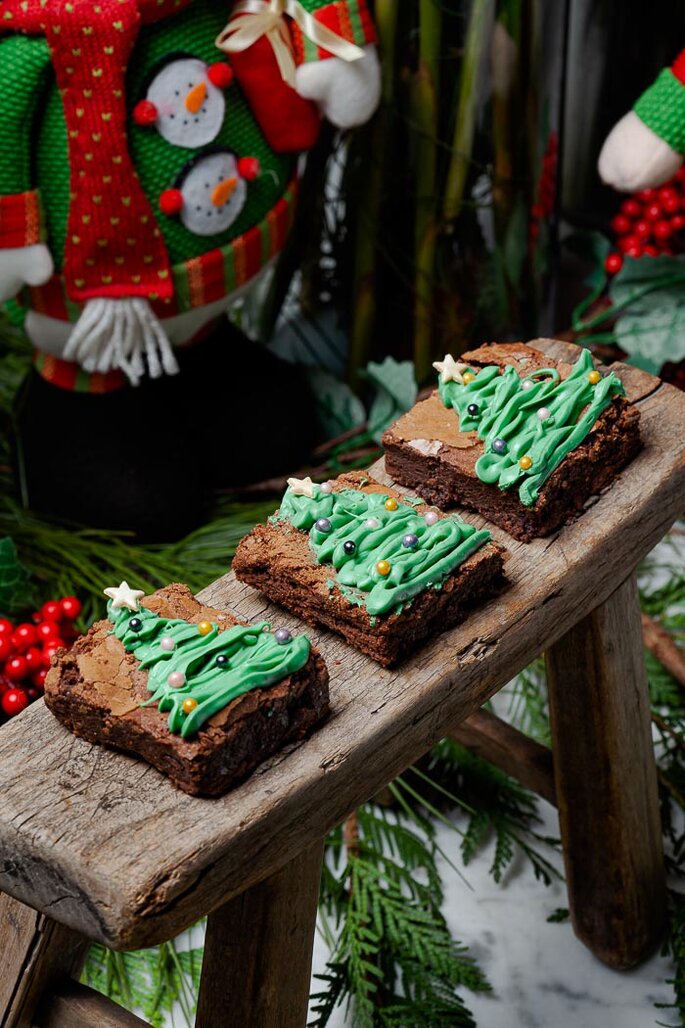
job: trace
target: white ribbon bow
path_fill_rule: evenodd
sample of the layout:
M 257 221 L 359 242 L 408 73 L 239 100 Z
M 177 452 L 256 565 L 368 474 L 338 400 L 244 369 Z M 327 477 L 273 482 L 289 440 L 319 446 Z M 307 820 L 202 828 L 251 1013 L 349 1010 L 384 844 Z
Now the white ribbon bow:
M 216 45 L 226 53 L 241 52 L 247 49 L 263 36 L 267 38 L 272 47 L 283 79 L 294 89 L 296 66 L 292 50 L 292 43 L 284 15 L 292 18 L 304 35 L 319 47 L 346 61 L 357 61 L 365 55 L 363 49 L 340 36 L 318 21 L 296 0 L 241 0 L 235 6 L 232 19 L 216 40 Z

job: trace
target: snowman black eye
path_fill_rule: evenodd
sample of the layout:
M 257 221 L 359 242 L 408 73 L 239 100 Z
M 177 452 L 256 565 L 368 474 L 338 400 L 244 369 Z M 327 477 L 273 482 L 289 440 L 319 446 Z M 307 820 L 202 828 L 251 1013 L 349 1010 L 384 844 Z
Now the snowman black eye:
M 175 96 L 179 97 L 180 95 L 180 91 L 178 90 L 175 91 Z

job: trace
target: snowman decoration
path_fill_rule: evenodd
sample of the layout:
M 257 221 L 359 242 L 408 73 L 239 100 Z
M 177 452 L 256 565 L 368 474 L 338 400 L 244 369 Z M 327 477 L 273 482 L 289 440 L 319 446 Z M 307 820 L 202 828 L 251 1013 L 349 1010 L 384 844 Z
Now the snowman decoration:
M 369 119 L 379 99 L 379 71 L 373 26 L 364 0 L 103 0 L 96 6 L 88 0 L 0 0 L 0 92 L 6 95 L 0 130 L 31 152 L 0 156 L 0 301 L 18 299 L 41 377 L 60 387 L 104 392 L 178 371 L 177 348 L 188 344 L 225 312 L 231 300 L 261 272 L 283 245 L 290 225 L 297 187 L 298 155 L 315 143 L 322 115 L 344 129 Z M 18 76 L 23 86 L 14 92 L 10 84 Z
M 614 127 L 605 141 L 599 159 L 598 168 L 602 181 L 619 191 L 630 193 L 662 185 L 673 177 L 683 163 L 685 152 L 685 51 L 683 49 L 670 68 L 663 69 L 653 84 L 639 97 L 632 110 L 624 115 Z

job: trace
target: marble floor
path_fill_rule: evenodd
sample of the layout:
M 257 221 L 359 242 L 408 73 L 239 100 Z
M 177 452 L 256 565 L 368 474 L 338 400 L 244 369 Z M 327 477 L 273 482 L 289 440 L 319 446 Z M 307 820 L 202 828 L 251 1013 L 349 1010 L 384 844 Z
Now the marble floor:
M 446 889 L 444 912 L 454 936 L 467 945 L 494 987 L 490 996 L 462 993 L 480 1028 L 647 1028 L 652 1025 L 677 1023 L 670 1010 L 657 1010 L 655 1003 L 672 1003 L 672 989 L 664 981 L 673 974 L 672 963 L 658 954 L 634 972 L 617 973 L 600 964 L 576 939 L 569 923 L 547 923 L 546 918 L 557 909 L 568 905 L 563 881 L 547 887 L 536 881 L 529 865 L 515 864 L 500 887 L 489 878 L 487 852 L 463 871 L 467 885 L 445 861 L 441 861 L 441 872 Z M 557 810 L 541 800 L 542 834 L 558 836 Z M 451 854 L 458 852 L 458 837 L 445 826 L 438 826 L 438 840 L 442 849 Z M 314 959 L 314 973 L 323 970 L 328 953 L 321 937 L 317 936 Z M 329 1028 L 345 1028 L 353 1022 L 339 1011 Z

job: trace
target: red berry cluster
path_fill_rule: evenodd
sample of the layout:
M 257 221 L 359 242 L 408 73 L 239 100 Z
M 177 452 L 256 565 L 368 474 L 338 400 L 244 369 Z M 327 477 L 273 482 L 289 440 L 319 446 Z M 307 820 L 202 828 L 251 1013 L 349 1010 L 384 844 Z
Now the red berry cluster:
M 685 228 L 685 167 L 682 167 L 670 182 L 658 189 L 648 189 L 639 192 L 622 202 L 619 213 L 611 220 L 611 226 L 617 238 L 617 252 L 610 253 L 605 260 L 605 269 L 610 276 L 616 274 L 622 266 L 624 256 L 639 257 L 675 253 L 676 235 Z
M 78 634 L 73 624 L 81 610 L 81 603 L 76 597 L 68 596 L 58 600 L 48 600 L 39 611 L 32 614 L 32 621 L 15 625 L 8 619 L 0 618 L 0 708 L 8 718 L 20 713 L 43 692 L 45 679 L 53 656 L 58 649 L 70 646 Z

